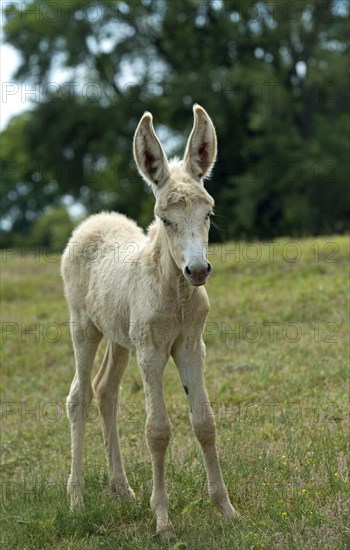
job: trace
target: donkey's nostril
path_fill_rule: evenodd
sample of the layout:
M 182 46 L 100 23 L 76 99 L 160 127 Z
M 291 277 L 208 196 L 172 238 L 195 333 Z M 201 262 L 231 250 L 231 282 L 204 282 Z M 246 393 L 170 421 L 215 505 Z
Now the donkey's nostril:
M 191 272 L 189 268 L 187 267 L 189 266 L 186 266 L 184 272 L 185 270 L 185 274 L 187 275 L 191 275 Z
M 208 261 L 207 271 L 208 275 L 212 270 L 212 267 L 210 263 Z

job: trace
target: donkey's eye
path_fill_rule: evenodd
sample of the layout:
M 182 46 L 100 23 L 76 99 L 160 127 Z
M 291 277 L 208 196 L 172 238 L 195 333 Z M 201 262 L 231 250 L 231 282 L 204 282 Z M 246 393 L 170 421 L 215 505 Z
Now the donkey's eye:
M 172 225 L 170 221 L 164 218 L 161 218 L 162 221 L 165 227 L 170 227 Z

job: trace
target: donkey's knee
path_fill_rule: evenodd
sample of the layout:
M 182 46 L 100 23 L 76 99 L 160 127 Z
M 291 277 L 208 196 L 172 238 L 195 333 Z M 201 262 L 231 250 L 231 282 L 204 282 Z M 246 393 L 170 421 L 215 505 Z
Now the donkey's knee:
M 145 430 L 148 446 L 151 452 L 165 451 L 167 449 L 171 436 L 171 426 L 169 421 L 165 419 L 161 422 L 152 418 L 148 418 L 146 424 L 146 428 Z
M 215 444 L 216 433 L 216 429 L 215 420 L 212 413 L 207 415 L 203 414 L 192 415 L 192 425 L 195 435 L 202 447 L 210 446 Z

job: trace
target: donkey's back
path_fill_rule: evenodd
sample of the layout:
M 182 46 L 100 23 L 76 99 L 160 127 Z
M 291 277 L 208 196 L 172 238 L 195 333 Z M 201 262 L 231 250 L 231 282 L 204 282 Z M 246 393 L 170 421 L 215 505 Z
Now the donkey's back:
M 123 257 L 127 256 L 127 243 L 134 243 L 140 246 L 146 238 L 142 230 L 134 221 L 119 213 L 108 213 L 102 212 L 102 213 L 91 216 L 84 221 L 74 230 L 65 250 L 62 256 L 62 274 L 65 282 L 68 282 L 71 277 L 83 264 L 87 270 L 92 268 L 101 260 L 109 256 L 124 259 Z
M 124 286 L 130 290 L 130 270 L 135 262 L 137 252 L 140 250 L 146 238 L 142 230 L 134 221 L 119 213 L 101 213 L 91 216 L 80 224 L 74 231 L 62 256 L 61 269 L 64 282 L 65 294 L 73 317 L 87 317 L 104 333 L 102 326 L 107 322 L 100 318 L 103 311 L 107 314 L 109 307 L 111 307 L 110 299 L 125 298 Z M 115 310 L 119 309 L 117 304 L 114 304 Z M 112 319 L 108 319 L 107 323 L 111 324 Z M 111 298 L 111 290 L 115 291 Z

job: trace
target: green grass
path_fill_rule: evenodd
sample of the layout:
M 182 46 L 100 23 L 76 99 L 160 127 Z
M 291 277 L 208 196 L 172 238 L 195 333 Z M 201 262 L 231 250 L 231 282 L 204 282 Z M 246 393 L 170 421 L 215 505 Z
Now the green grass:
M 167 457 L 167 477 L 170 496 L 170 513 L 178 538 L 177 546 L 154 539 L 155 522 L 149 503 L 151 484 L 151 467 L 144 436 L 145 409 L 141 378 L 133 358 L 123 380 L 120 431 L 124 459 L 129 480 L 138 497 L 135 503 L 117 504 L 107 495 L 107 477 L 100 426 L 94 402 L 89 410 L 85 447 L 85 512 L 70 514 L 65 492 L 70 456 L 69 425 L 65 415 L 64 403 L 73 375 L 73 355 L 67 327 L 68 313 L 63 296 L 58 262 L 11 256 L 2 260 L 2 496 L 1 547 L 5 549 L 180 548 L 346 549 L 350 547 L 349 428 L 349 412 L 348 237 L 332 237 L 297 241 L 294 248 L 281 238 L 272 251 L 272 243 L 234 244 L 211 248 L 215 272 L 207 287 L 211 303 L 211 311 L 205 335 L 207 350 L 206 380 L 217 421 L 219 450 L 223 472 L 233 503 L 244 519 L 234 524 L 226 524 L 214 511 L 206 495 L 204 468 L 199 450 L 190 429 L 187 403 L 175 366 L 170 362 L 165 371 L 166 402 L 173 427 L 173 436 Z M 104 352 L 102 344 L 96 362 L 96 370 Z

